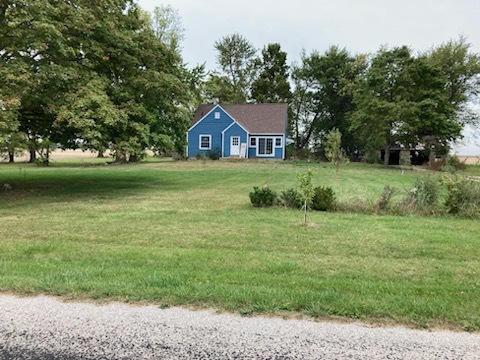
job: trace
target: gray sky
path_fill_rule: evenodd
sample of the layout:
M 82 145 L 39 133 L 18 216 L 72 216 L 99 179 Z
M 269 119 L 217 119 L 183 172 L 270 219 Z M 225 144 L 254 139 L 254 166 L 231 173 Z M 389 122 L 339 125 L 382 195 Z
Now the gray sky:
M 381 45 L 397 46 L 406 45 L 416 51 L 424 51 L 449 40 L 464 36 L 472 45 L 472 51 L 480 52 L 480 0 L 474 0 L 302 0 L 290 1 L 268 0 L 243 0 L 242 2 L 221 0 L 179 0 L 173 1 L 145 0 L 137 0 L 140 6 L 147 11 L 152 11 L 156 6 L 169 4 L 179 11 L 185 31 L 185 39 L 183 43 L 183 58 L 191 67 L 205 62 L 208 70 L 216 69 L 214 42 L 225 36 L 238 32 L 259 49 L 270 43 L 280 43 L 283 50 L 287 52 L 289 64 L 299 60 L 302 49 L 308 51 L 317 50 L 322 53 L 331 45 L 337 45 L 353 53 L 369 53 L 377 51 Z M 480 148 L 471 144 L 464 148 L 457 149 L 459 153 L 469 155 L 480 155 Z

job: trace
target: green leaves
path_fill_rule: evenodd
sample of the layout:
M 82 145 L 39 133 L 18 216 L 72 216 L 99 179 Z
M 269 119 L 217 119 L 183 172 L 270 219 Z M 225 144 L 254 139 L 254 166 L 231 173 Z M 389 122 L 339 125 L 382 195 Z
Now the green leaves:
M 259 63 L 260 71 L 259 77 L 252 83 L 252 98 L 256 100 L 259 103 L 272 103 L 287 102 L 291 96 L 290 89 L 290 85 L 288 81 L 289 73 L 289 68 L 286 63 L 287 56 L 286 52 L 281 51 L 280 44 L 268 44 L 262 51 L 262 59 Z
M 345 152 L 341 146 L 342 133 L 339 130 L 334 128 L 325 136 L 325 154 L 328 160 L 332 162 L 336 165 L 336 173 L 338 177 L 339 163 L 348 163 L 348 158 L 345 153 Z
M 150 146 L 155 132 L 184 143 L 184 134 L 180 138 L 179 133 L 184 132 L 190 119 L 183 109 L 188 108 L 190 99 L 187 85 L 182 81 L 183 73 L 180 56 L 175 46 L 168 46 L 155 34 L 147 18 L 132 0 L 101 1 L 95 2 L 80 0 L 61 2 L 18 0 L 0 8 L 2 19 L 0 30 L 3 51 L 0 52 L 0 75 L 8 81 L 0 85 L 0 94 L 19 99 L 20 105 L 18 114 L 19 128 L 28 135 L 33 144 L 40 139 L 58 142 L 67 147 L 75 147 L 78 139 L 82 140 L 83 146 L 95 150 L 104 150 L 110 142 L 116 143 L 116 148 L 135 154 Z M 0 116 L 6 116 L 6 110 Z
M 307 169 L 307 170 L 303 172 L 297 173 L 297 183 L 299 191 L 300 196 L 303 204 L 304 216 L 304 225 L 306 225 L 306 218 L 307 210 L 308 206 L 312 203 L 312 199 L 315 194 L 315 191 L 312 183 L 313 173 L 311 169 Z
M 351 154 L 357 149 L 355 140 L 350 131 L 346 116 L 353 108 L 352 95 L 352 87 L 363 68 L 363 57 L 352 57 L 346 50 L 333 46 L 323 54 L 314 51 L 309 55 L 303 52 L 301 64 L 293 67 L 292 72 L 292 77 L 295 88 L 292 95 L 291 105 L 292 111 L 292 126 L 295 137 L 297 150 L 306 148 L 312 143 L 321 144 L 325 134 L 333 128 L 338 128 L 344 135 L 342 146 Z
M 256 50 L 250 42 L 238 33 L 223 37 L 221 40 L 215 42 L 214 46 L 217 51 L 217 62 L 220 67 L 220 77 L 216 79 L 221 79 L 222 85 L 230 88 L 231 98 L 222 100 L 225 102 L 232 102 L 241 103 L 246 102 L 249 96 L 251 85 L 256 76 Z

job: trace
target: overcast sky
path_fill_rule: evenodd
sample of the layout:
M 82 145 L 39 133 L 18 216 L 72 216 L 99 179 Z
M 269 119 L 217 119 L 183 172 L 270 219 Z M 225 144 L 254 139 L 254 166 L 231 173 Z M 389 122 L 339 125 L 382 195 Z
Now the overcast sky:
M 480 52 L 480 0 L 298 0 L 290 1 L 268 0 L 248 0 L 238 1 L 216 0 L 174 0 L 170 1 L 148 0 L 136 0 L 144 10 L 151 11 L 158 5 L 170 5 L 179 11 L 185 31 L 182 54 L 185 62 L 192 66 L 203 63 L 211 70 L 216 69 L 214 42 L 227 35 L 239 32 L 259 50 L 269 43 L 279 43 L 288 56 L 288 64 L 298 61 L 302 50 L 323 52 L 333 45 L 344 47 L 351 53 L 369 53 L 377 51 L 381 45 L 397 46 L 406 45 L 416 52 L 426 50 L 463 35 L 472 45 L 472 51 Z M 474 148 L 470 145 L 467 149 L 458 149 L 459 153 L 480 154 L 480 148 Z

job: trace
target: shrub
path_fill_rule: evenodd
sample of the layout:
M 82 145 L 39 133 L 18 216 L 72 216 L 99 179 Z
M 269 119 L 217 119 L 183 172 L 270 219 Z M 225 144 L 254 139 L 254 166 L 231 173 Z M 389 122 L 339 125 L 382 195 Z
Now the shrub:
M 417 178 L 413 188 L 408 192 L 406 200 L 407 205 L 410 205 L 415 207 L 420 208 L 432 207 L 437 204 L 439 191 L 439 184 L 436 180 L 429 176 L 422 178 Z
M 209 151 L 208 156 L 210 160 L 219 160 L 221 156 L 221 152 L 219 148 L 218 147 Z
M 432 162 L 429 162 L 427 167 L 429 170 L 436 171 L 440 171 L 446 166 L 446 162 L 445 159 L 436 159 Z
M 334 192 L 331 187 L 318 187 L 314 189 L 314 195 L 312 199 L 312 207 L 314 210 L 325 211 L 330 211 L 335 209 L 335 205 L 336 201 Z
M 412 157 L 410 151 L 406 150 L 402 150 L 401 152 L 400 150 L 400 165 L 407 166 L 413 165 L 412 164 Z
M 266 187 L 261 189 L 257 187 L 254 187 L 254 190 L 249 194 L 251 202 L 254 207 L 268 207 L 272 206 L 275 202 L 277 197 L 275 192 Z
M 289 189 L 281 192 L 280 199 L 281 202 L 283 206 L 290 208 L 297 208 L 299 209 L 303 206 L 301 196 L 297 190 L 293 188 Z
M 446 162 L 446 167 L 451 168 L 455 170 L 464 170 L 466 169 L 466 165 L 462 162 L 460 160 L 457 155 L 451 155 L 447 157 Z
M 447 188 L 447 195 L 445 204 L 449 213 L 456 214 L 467 217 L 475 217 L 480 215 L 480 183 L 462 177 L 448 176 L 443 181 Z
M 391 200 L 396 192 L 396 188 L 389 185 L 386 185 L 383 190 L 377 203 L 378 208 L 381 210 L 386 210 L 390 208 L 391 204 Z
M 201 151 L 197 153 L 196 158 L 198 160 L 206 160 L 207 158 L 207 153 L 203 151 Z

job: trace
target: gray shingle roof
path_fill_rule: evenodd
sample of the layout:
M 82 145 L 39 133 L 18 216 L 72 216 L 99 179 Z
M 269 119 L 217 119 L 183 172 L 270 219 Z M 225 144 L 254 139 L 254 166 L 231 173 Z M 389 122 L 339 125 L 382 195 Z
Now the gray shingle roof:
M 272 104 L 219 104 L 228 114 L 245 128 L 250 134 L 281 134 L 285 133 L 287 125 L 288 105 L 283 103 L 277 104 L 278 103 Z M 203 104 L 198 107 L 193 119 L 192 126 L 194 125 L 212 110 L 217 105 L 211 104 Z

